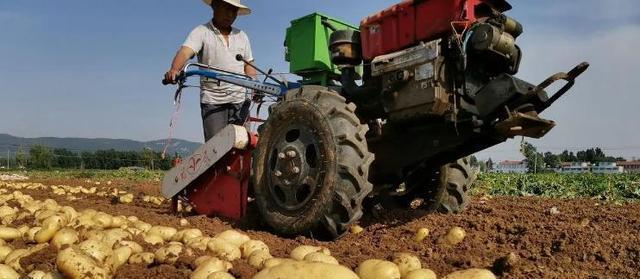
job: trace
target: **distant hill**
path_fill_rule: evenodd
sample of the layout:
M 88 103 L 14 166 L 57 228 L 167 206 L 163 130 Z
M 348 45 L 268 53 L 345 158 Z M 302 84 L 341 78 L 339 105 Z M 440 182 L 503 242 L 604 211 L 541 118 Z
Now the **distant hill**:
M 6 154 L 7 150 L 11 151 L 13 157 L 20 146 L 22 146 L 26 153 L 32 145 L 43 145 L 52 148 L 64 148 L 74 152 L 105 150 L 113 149 L 119 151 L 139 151 L 145 148 L 150 148 L 155 151 L 162 152 L 166 140 L 158 140 L 145 142 L 123 139 L 116 139 L 98 138 L 94 139 L 86 138 L 60 138 L 52 137 L 30 138 L 17 137 L 7 134 L 0 134 L 0 154 Z M 184 157 L 190 154 L 202 144 L 194 142 L 178 139 L 173 139 L 167 153 L 172 155 L 176 152 Z

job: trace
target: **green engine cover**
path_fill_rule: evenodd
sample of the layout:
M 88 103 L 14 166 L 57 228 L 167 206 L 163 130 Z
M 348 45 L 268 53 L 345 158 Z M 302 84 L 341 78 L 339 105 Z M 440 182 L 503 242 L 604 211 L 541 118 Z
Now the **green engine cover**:
M 332 27 L 338 30 L 351 29 L 358 30 L 357 27 L 336 19 L 318 13 L 314 13 L 292 21 L 290 26 L 287 30 L 285 42 L 286 51 L 285 54 L 285 60 L 290 63 L 290 72 L 303 77 L 303 83 L 308 84 L 317 84 L 326 85 L 331 78 L 340 75 L 340 70 L 331 61 L 329 50 L 329 38 L 332 32 Z

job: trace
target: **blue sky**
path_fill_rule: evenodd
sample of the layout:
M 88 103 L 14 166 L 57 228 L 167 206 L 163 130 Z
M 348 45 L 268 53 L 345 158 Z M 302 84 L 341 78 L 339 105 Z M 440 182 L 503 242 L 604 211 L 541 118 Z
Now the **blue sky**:
M 148 140 L 166 137 L 172 109 L 172 88 L 160 86 L 160 80 L 176 50 L 192 28 L 210 19 L 211 13 L 199 0 L 103 1 L 64 0 L 60 1 L 0 1 L 0 133 L 8 133 L 18 136 L 100 137 Z M 511 1 L 515 8 L 509 14 L 523 23 L 526 32 L 518 41 L 525 55 L 519 76 L 536 84 L 552 72 L 570 69 L 573 65 L 585 60 L 592 62 L 592 67 L 571 93 L 543 115 L 558 122 L 558 126 L 545 139 L 533 142 L 544 150 L 560 151 L 563 147 L 575 148 L 601 146 L 613 153 L 640 156 L 640 128 L 636 121 L 640 95 L 636 92 L 640 85 L 640 60 L 635 50 L 640 43 L 640 3 L 636 0 L 616 0 L 604 1 L 588 0 L 562 1 L 543 0 L 539 1 Z M 258 65 L 286 72 L 288 67 L 283 58 L 283 45 L 285 30 L 291 20 L 315 11 L 319 11 L 357 24 L 362 18 L 397 2 L 388 0 L 310 1 L 281 0 L 275 1 L 244 0 L 255 11 L 251 16 L 239 18 L 236 25 L 249 33 Z M 187 92 L 175 137 L 201 141 L 201 135 L 197 90 Z M 479 157 L 517 158 L 517 139 L 481 153 Z

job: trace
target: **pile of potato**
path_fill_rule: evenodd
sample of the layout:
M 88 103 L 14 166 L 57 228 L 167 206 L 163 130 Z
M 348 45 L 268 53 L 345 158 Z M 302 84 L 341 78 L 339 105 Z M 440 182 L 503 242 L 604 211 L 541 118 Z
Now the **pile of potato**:
M 99 189 L 95 186 L 89 187 L 77 186 L 57 185 L 47 186 L 40 183 L 28 183 L 30 182 L 13 183 L 0 181 L 0 188 L 19 190 L 25 189 L 28 190 L 41 190 L 50 191 L 55 195 L 60 196 L 64 196 L 66 200 L 72 201 L 80 199 L 76 196 L 77 194 L 94 195 L 100 197 L 112 197 L 117 199 L 121 203 L 125 204 L 132 203 L 135 198 L 134 194 L 128 192 L 117 188 L 113 188 L 109 190 L 104 190 L 109 188 Z M 158 206 L 163 204 L 168 200 L 163 197 L 149 195 L 145 195 L 140 199 L 147 203 L 153 204 Z M 99 181 L 91 184 L 100 185 Z
M 234 230 L 229 230 L 209 237 L 197 228 L 188 228 L 188 221 L 181 219 L 180 228 L 148 224 L 134 216 L 115 216 L 91 209 L 78 212 L 73 207 L 59 205 L 54 199 L 39 201 L 18 191 L 9 193 L 6 185 L 0 185 L 0 274 L 0 278 L 19 278 L 25 274 L 30 278 L 111 278 L 119 267 L 127 263 L 148 266 L 163 264 L 173 265 L 182 257 L 192 257 L 196 255 L 206 255 L 196 258 L 190 279 L 235 278 L 228 272 L 233 268 L 232 261 L 243 260 L 259 271 L 253 278 L 260 279 L 291 278 L 418 279 L 436 278 L 435 272 L 422 266 L 420 259 L 410 253 L 396 253 L 392 259 L 373 259 L 362 261 L 354 271 L 343 265 L 326 248 L 304 245 L 291 250 L 288 258 L 273 257 L 265 243 Z M 58 251 L 56 262 L 57 272 L 35 271 L 33 266 L 22 266 L 19 260 L 51 247 Z M 453 273 L 443 277 L 448 279 L 471 278 L 496 278 L 491 272 L 486 270 L 472 269 Z M 50 186 L 51 190 L 58 195 L 77 194 L 101 194 L 96 188 Z M 454 227 L 438 241 L 453 246 L 463 241 L 465 236 L 464 230 Z M 115 190 L 105 195 L 116 197 L 123 203 L 133 196 L 125 192 Z M 30 183 L 15 184 L 15 189 L 40 189 L 42 185 Z M 423 241 L 429 234 L 428 230 L 421 229 L 416 233 L 415 241 Z M 19 240 L 29 244 L 28 248 L 14 249 L 12 242 Z M 20 226 L 12 226 L 17 221 L 22 221 Z M 24 222 L 28 218 L 33 222 Z M 142 247 L 153 247 L 146 250 Z

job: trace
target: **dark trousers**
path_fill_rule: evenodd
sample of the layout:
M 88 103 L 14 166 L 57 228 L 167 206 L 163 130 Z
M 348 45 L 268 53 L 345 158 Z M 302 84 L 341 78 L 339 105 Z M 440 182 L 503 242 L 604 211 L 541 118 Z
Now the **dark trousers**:
M 222 104 L 218 105 L 214 104 L 207 104 L 201 103 L 201 110 L 203 123 L 205 142 L 212 138 L 217 133 L 229 124 L 240 125 L 244 124 L 249 114 L 250 106 L 251 102 L 247 100 L 243 103 L 237 104 Z

